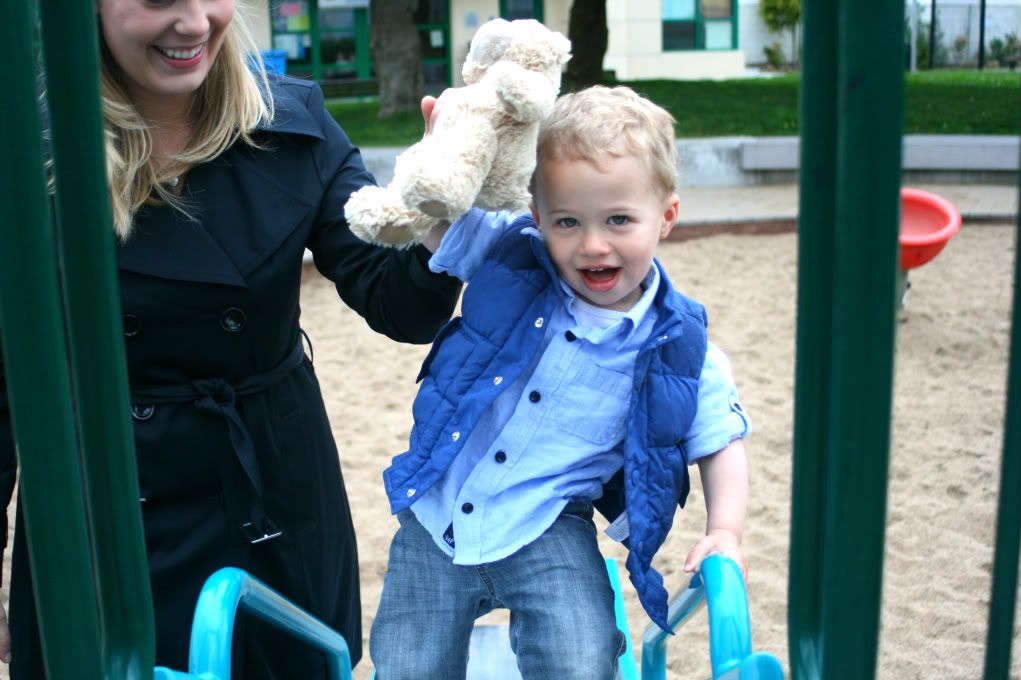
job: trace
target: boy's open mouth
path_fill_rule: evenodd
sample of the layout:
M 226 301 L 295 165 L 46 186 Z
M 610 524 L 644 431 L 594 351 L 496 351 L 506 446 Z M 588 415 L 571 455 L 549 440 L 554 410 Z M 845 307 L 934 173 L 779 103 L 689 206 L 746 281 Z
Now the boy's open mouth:
M 591 289 L 598 291 L 603 291 L 613 287 L 620 273 L 620 268 L 614 267 L 603 268 L 583 269 L 579 270 L 580 275 L 587 286 Z

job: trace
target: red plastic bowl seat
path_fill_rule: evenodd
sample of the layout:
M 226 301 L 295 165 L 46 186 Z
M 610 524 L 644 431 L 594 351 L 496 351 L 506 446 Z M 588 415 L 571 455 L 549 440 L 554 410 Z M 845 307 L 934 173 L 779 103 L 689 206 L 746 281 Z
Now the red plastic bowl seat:
M 923 265 L 936 256 L 944 247 L 947 241 L 961 229 L 961 215 L 954 205 L 945 199 L 933 193 L 905 187 L 901 189 L 901 216 L 899 236 L 900 250 L 900 268 L 905 271 Z

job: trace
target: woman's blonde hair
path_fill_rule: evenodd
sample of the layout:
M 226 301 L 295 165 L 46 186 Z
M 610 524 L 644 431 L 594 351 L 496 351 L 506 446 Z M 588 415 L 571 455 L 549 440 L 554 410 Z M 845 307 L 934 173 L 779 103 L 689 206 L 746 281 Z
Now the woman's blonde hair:
M 126 240 L 131 233 L 134 215 L 147 202 L 164 202 L 187 214 L 185 202 L 165 186 L 166 182 L 194 166 L 215 158 L 240 139 L 252 145 L 251 134 L 260 122 L 272 120 L 273 105 L 266 73 L 242 9 L 239 5 L 225 33 L 220 50 L 205 80 L 193 96 L 190 113 L 194 126 L 193 135 L 181 152 L 173 156 L 169 165 L 157 173 L 152 164 L 152 142 L 148 123 L 133 105 L 121 80 L 121 72 L 109 50 L 103 45 L 101 52 L 100 82 L 104 123 L 107 178 L 110 189 L 114 231 L 121 241 Z
M 597 85 L 558 97 L 552 113 L 540 128 L 537 154 L 539 165 L 545 160 L 583 160 L 597 164 L 608 156 L 633 156 L 645 162 L 655 185 L 665 196 L 675 192 L 677 181 L 677 157 L 674 119 L 669 112 L 625 86 L 609 87 Z

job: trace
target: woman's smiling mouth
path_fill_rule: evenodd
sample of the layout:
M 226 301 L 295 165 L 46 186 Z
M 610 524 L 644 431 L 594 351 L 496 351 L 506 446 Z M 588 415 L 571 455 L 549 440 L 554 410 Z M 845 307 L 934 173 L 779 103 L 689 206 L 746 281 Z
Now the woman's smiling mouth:
M 154 49 L 169 60 L 180 62 L 190 62 L 199 57 L 202 53 L 204 48 L 204 43 L 200 45 L 186 48 L 174 48 L 158 46 L 154 46 Z

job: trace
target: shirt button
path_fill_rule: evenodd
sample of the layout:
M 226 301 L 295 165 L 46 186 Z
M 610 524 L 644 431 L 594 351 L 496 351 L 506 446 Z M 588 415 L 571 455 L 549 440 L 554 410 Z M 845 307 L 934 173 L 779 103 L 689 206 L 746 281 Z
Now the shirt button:
M 494 385 L 499 385 L 503 382 L 503 377 L 501 376 L 495 376 L 493 380 Z
M 494 458 L 496 462 L 501 464 L 505 462 L 507 458 L 507 454 L 503 451 L 499 451 L 495 453 Z
M 541 396 L 540 392 L 536 391 L 532 391 L 529 395 L 529 399 L 532 403 L 536 403 L 541 400 Z
M 466 514 L 470 514 L 473 512 L 474 508 L 472 503 L 464 503 L 461 507 L 462 512 Z
M 151 418 L 154 412 L 154 404 L 134 404 L 131 408 L 131 413 L 134 420 L 142 422 L 142 421 L 146 421 Z
M 453 441 L 458 441 L 460 437 L 460 432 L 458 431 L 454 431 L 451 436 Z
M 574 333 L 569 330 L 565 332 L 565 337 L 568 342 L 574 342 L 577 338 L 577 337 Z
M 540 318 L 537 318 L 534 324 L 536 328 L 542 328 L 544 323 L 544 318 L 542 317 L 538 317 Z
M 140 320 L 137 316 L 129 314 L 125 314 L 122 319 L 125 337 L 136 337 L 141 330 L 141 324 Z
M 416 493 L 416 489 L 412 488 L 409 488 L 406 493 L 407 497 L 413 497 Z
M 220 317 L 220 322 L 223 329 L 229 332 L 238 332 L 242 330 L 246 323 L 246 316 L 243 310 L 237 307 L 229 307 L 222 311 Z

